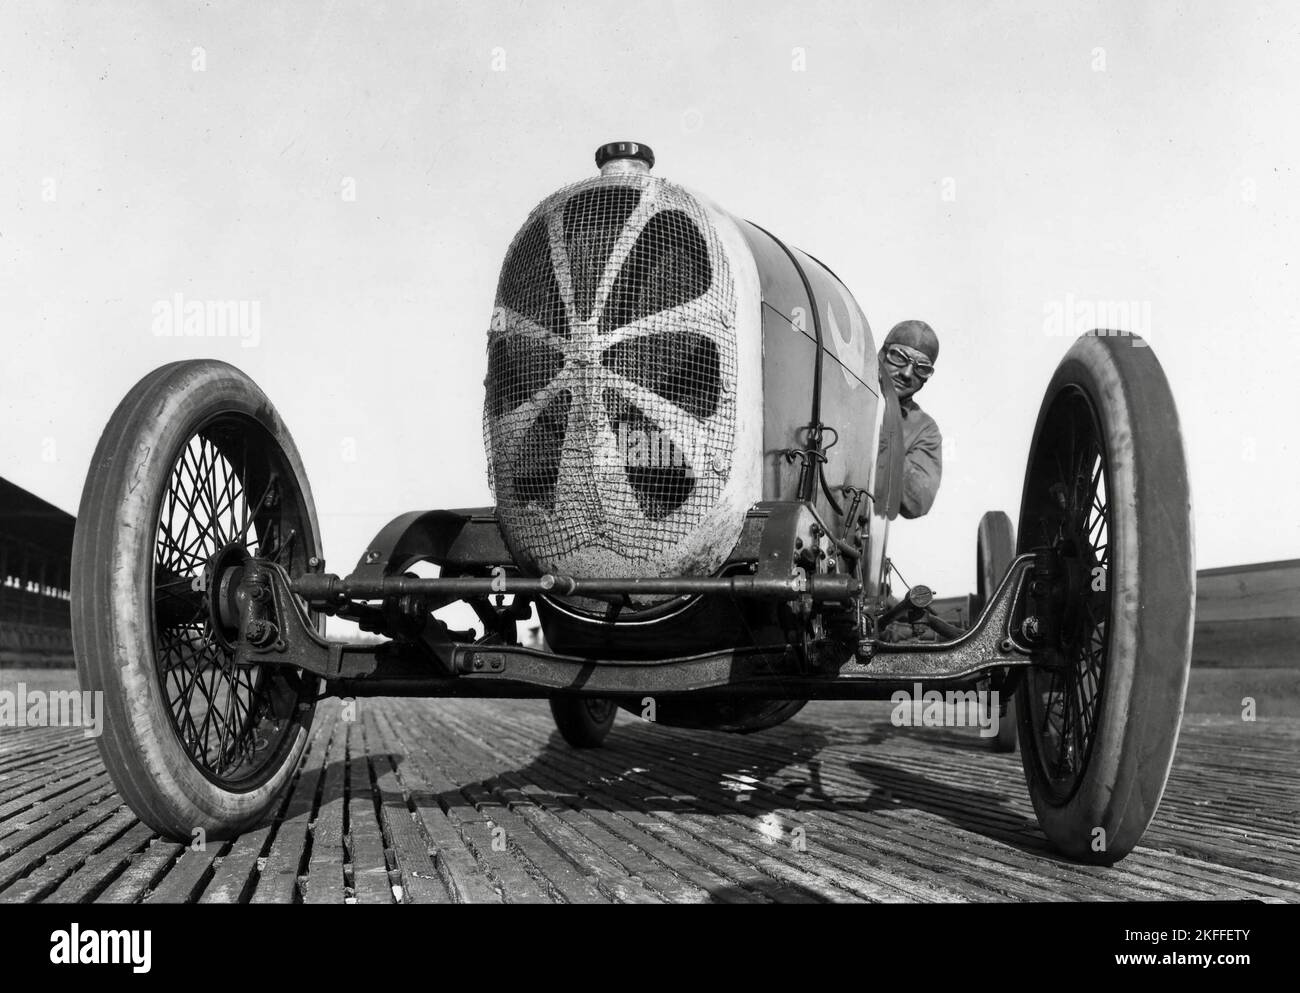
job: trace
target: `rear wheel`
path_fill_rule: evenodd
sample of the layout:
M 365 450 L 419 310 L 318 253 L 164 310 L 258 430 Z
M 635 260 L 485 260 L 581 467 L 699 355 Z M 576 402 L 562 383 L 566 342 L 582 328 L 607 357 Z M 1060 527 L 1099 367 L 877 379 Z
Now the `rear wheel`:
M 217 361 L 187 361 L 160 367 L 137 384 L 115 411 L 96 449 L 78 513 L 73 549 L 71 603 L 74 647 L 83 689 L 102 692 L 107 717 L 98 748 L 117 788 L 141 820 L 164 835 L 189 840 L 197 829 L 216 839 L 237 833 L 262 820 L 290 780 L 306 743 L 318 690 L 318 680 L 297 670 L 273 665 L 235 666 L 230 587 L 240 565 L 252 556 L 281 564 L 294 574 L 306 571 L 308 559 L 319 554 L 317 519 L 301 461 L 285 426 L 261 390 L 238 369 Z
M 601 746 L 614 723 L 618 708 L 617 704 L 610 699 L 566 696 L 555 696 L 550 699 L 550 707 L 559 732 L 566 742 L 576 748 L 593 748 Z
M 1171 766 L 1181 720 L 1190 659 L 1195 584 L 1189 486 L 1176 408 L 1161 366 L 1141 338 L 1088 336 L 1075 341 L 1049 384 L 1039 415 L 1026 474 L 1019 531 L 1019 550 L 1050 549 L 1056 562 L 1049 634 L 1018 694 L 1022 762 L 1033 804 L 1048 840 L 1065 854 L 1081 861 L 1109 864 L 1123 857 L 1137 844 L 1156 811 Z
M 977 583 L 975 611 L 982 611 L 1002 580 L 1015 557 L 1016 549 L 1014 527 L 1008 515 L 1001 511 L 988 511 L 981 518 L 977 533 Z M 1000 696 L 1006 698 L 1005 710 L 1000 710 L 997 734 L 987 739 L 994 751 L 1010 753 L 1017 749 L 1018 723 L 1014 692 L 1014 680 L 1003 677 L 995 688 Z

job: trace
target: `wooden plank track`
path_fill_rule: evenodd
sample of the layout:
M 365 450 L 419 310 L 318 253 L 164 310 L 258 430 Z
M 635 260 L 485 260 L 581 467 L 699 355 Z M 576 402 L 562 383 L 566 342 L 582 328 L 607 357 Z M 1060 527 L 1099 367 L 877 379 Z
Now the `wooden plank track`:
M 1140 849 L 1110 869 L 1080 867 L 1052 856 L 1033 816 L 1018 756 L 993 754 L 974 728 L 894 728 L 888 704 L 813 703 L 786 725 L 756 735 L 731 736 L 658 727 L 622 713 L 603 750 L 575 751 L 563 744 L 542 701 L 359 700 L 346 712 L 338 700 L 321 705 L 301 767 L 273 817 L 237 839 L 203 845 L 156 837 L 125 808 L 81 729 L 0 729 L 0 902 L 551 903 L 1137 900 L 1250 898 L 1300 903 L 1300 718 L 1194 714 L 1186 718 L 1166 798 Z

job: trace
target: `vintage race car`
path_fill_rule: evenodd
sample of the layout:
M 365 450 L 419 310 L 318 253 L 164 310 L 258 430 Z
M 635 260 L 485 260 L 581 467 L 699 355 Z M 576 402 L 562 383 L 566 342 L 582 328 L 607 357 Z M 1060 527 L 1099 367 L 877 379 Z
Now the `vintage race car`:
M 1175 405 L 1160 364 L 1142 339 L 1096 331 L 1073 342 L 1046 389 L 1028 458 L 1017 532 L 1005 514 L 986 514 L 976 539 L 979 581 L 971 623 L 959 630 L 932 612 L 929 589 L 890 590 L 886 540 L 902 491 L 903 453 L 899 403 L 889 376 L 880 375 L 870 326 L 844 284 L 818 260 L 657 174 L 647 146 L 619 141 L 597 151 L 598 173 L 546 197 L 525 222 L 506 252 L 490 326 L 483 426 L 495 507 L 407 512 L 381 529 L 345 577 L 326 572 L 310 487 L 298 451 L 270 401 L 244 373 L 220 361 L 184 361 L 158 368 L 134 386 L 112 417 L 93 457 L 76 524 L 72 592 L 73 638 L 83 689 L 104 691 L 108 717 L 100 751 L 122 795 L 143 821 L 170 837 L 229 836 L 264 818 L 295 773 L 319 699 L 378 695 L 548 697 L 561 735 L 575 747 L 600 745 L 621 706 L 669 725 L 750 733 L 785 721 L 811 699 L 886 699 L 897 690 L 991 688 L 1014 707 L 1027 784 L 1044 833 L 1061 852 L 1085 862 L 1112 863 L 1138 843 L 1161 798 L 1178 735 L 1190 659 L 1194 582 L 1189 486 Z M 459 601 L 474 609 L 483 630 L 454 631 L 435 612 Z M 369 643 L 325 638 L 326 614 L 381 637 Z M 938 640 L 887 641 L 882 633 L 896 620 L 929 626 Z M 536 611 L 545 643 L 521 645 L 519 627 Z

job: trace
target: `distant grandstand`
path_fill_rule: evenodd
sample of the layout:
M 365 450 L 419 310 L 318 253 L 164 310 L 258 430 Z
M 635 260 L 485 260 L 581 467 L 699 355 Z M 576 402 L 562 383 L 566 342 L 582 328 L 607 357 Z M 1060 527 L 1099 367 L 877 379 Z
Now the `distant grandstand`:
M 68 584 L 75 517 L 0 477 L 0 666 L 73 665 Z

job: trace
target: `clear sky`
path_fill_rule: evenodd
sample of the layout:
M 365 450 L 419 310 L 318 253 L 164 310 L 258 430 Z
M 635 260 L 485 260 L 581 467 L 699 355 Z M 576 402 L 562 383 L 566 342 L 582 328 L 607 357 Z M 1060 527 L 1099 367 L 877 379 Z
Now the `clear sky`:
M 943 339 L 937 375 L 918 398 L 947 436 L 944 483 L 931 516 L 897 526 L 890 545 L 905 576 L 952 596 L 972 588 L 976 523 L 985 508 L 1016 512 L 1028 443 L 1043 388 L 1068 344 L 1053 321 L 1078 304 L 1129 304 L 1131 330 L 1144 330 L 1173 383 L 1190 457 L 1200 567 L 1300 556 L 1300 474 L 1295 438 L 1300 390 L 1300 7 L 1292 3 L 918 3 L 315 3 L 43 5 L 6 2 L 0 10 L 0 398 L 0 474 L 74 512 L 95 442 L 117 401 L 150 368 L 179 358 L 213 356 L 238 364 L 265 388 L 295 433 L 315 492 L 331 569 L 345 572 L 380 525 L 403 510 L 488 503 L 480 424 L 486 338 L 499 262 L 530 207 L 559 186 L 593 173 L 592 150 L 608 139 L 636 138 L 655 147 L 658 173 L 686 184 L 826 261 L 852 288 L 878 335 L 903 318 L 927 319 Z M 155 305 L 175 295 L 259 304 L 258 340 L 155 336 Z

